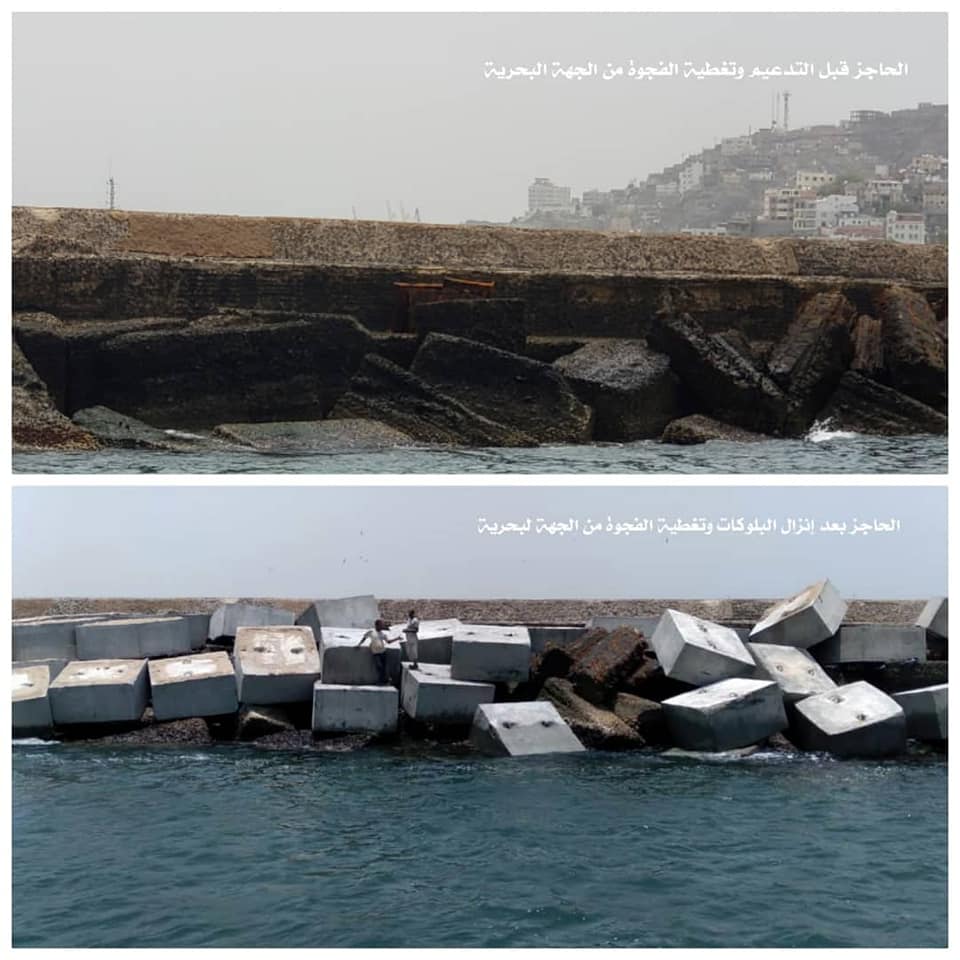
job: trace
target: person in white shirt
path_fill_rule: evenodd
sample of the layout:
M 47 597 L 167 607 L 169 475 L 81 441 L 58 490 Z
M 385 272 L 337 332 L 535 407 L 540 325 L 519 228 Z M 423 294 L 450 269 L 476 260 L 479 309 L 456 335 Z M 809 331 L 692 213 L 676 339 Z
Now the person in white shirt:
M 418 656 L 418 642 L 419 622 L 415 610 L 411 609 L 408 614 L 408 621 L 403 630 L 405 635 L 407 658 L 413 662 L 413 669 L 419 669 Z
M 386 645 L 399 638 L 392 640 L 387 637 L 386 631 L 389 626 L 387 622 L 381 619 L 377 619 L 372 630 L 366 631 L 357 646 L 360 646 L 369 639 L 373 660 L 377 671 L 379 685 L 387 685 L 387 660 Z

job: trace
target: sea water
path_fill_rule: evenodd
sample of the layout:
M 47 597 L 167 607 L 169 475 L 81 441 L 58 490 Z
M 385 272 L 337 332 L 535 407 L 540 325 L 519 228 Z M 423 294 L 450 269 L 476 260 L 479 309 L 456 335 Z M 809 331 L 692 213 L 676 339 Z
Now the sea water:
M 649 753 L 602 753 L 490 760 L 460 749 L 434 747 L 415 754 L 375 747 L 350 753 L 268 752 L 248 746 L 123 748 L 33 743 L 15 746 L 13 758 L 13 945 L 67 947 L 609 947 L 945 947 L 947 940 L 947 764 L 942 757 L 870 762 L 768 752 L 724 764 L 672 759 Z
M 804 439 L 769 440 L 753 443 L 716 441 L 690 446 L 664 444 L 651 440 L 630 443 L 551 446 L 531 448 L 487 448 L 407 447 L 375 452 L 302 453 L 264 454 L 244 451 L 180 453 L 112 449 L 96 452 L 46 452 L 14 454 L 13 467 L 16 473 L 164 473 L 393 474 L 516 473 L 520 474 L 747 473 L 945 473 L 947 469 L 947 437 L 939 436 L 876 437 L 817 428 Z

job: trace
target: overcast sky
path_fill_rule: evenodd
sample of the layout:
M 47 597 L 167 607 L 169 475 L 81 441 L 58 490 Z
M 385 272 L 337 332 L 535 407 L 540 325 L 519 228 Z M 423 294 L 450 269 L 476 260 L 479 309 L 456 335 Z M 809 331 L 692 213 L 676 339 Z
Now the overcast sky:
M 384 598 L 580 598 L 584 599 L 782 597 L 827 576 L 847 598 L 908 599 L 946 593 L 946 488 L 937 487 L 252 487 L 57 487 L 15 487 L 13 504 L 14 596 L 168 597 L 215 596 L 337 597 L 370 592 Z M 815 534 L 686 532 L 618 536 L 601 531 L 583 535 L 587 520 L 606 525 L 609 516 L 614 523 L 646 518 L 688 522 L 702 518 L 718 527 L 723 518 L 775 523 L 789 531 L 791 520 L 813 519 Z M 578 520 L 580 534 L 480 534 L 480 517 L 489 525 L 526 520 Z M 818 532 L 825 523 L 869 523 L 899 520 L 899 532 L 853 535 Z
M 881 79 L 790 79 L 791 127 L 845 119 L 853 108 L 898 109 L 924 101 L 947 102 L 946 14 L 820 13 L 800 14 L 86 14 L 21 14 L 13 17 L 13 203 L 101 207 L 106 204 L 108 175 L 116 178 L 120 208 L 194 212 L 331 217 L 387 218 L 387 203 L 430 221 L 505 220 L 525 211 L 527 185 L 538 175 L 581 191 L 620 187 L 713 144 L 716 139 L 769 125 L 774 81 L 724 78 L 485 80 L 484 65 L 612 65 L 735 61 L 748 69 L 812 61 L 820 73 L 829 63 L 908 64 L 907 76 Z

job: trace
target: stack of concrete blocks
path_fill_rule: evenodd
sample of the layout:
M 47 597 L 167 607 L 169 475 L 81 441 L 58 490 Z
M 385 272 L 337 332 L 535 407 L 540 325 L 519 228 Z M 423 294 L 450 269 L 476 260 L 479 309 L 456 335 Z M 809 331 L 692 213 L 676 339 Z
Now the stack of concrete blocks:
M 807 649 L 821 643 L 834 635 L 840 627 L 847 610 L 847 604 L 828 580 L 822 580 L 806 588 L 797 595 L 781 602 L 768 609 L 750 632 L 749 639 L 754 642 L 783 645 Z
M 421 620 L 418 635 L 418 643 L 419 663 L 451 664 L 453 639 L 458 630 L 462 629 L 463 625 L 457 618 L 446 620 Z M 408 652 L 406 640 L 404 638 L 400 644 L 402 661 L 413 661 Z M 402 629 L 402 625 L 396 625 L 396 628 Z
M 138 659 L 166 656 L 175 656 L 190 653 L 192 649 L 191 633 L 188 621 L 182 617 L 145 617 L 141 618 L 119 619 L 77 625 L 76 630 L 77 659 L 84 660 Z
M 379 618 L 379 603 L 373 595 L 361 595 L 353 597 L 319 600 L 314 602 L 296 618 L 296 624 L 310 627 L 313 631 L 317 643 L 321 643 L 321 630 L 326 627 L 348 628 L 365 630 L 372 628 L 375 620 Z
M 700 686 L 731 678 L 748 678 L 757 676 L 757 668 L 752 656 L 744 643 L 733 629 L 669 608 L 660 619 L 651 638 L 651 644 L 666 676 L 694 686 Z
M 806 697 L 835 689 L 836 685 L 810 653 L 803 649 L 774 644 L 748 643 L 747 645 L 757 665 L 760 675 L 777 683 L 787 704 L 791 704 Z
M 106 660 L 74 661 L 68 664 L 56 679 L 50 683 L 49 692 L 51 711 L 54 724 L 58 727 L 81 724 L 136 722 L 141 718 L 149 699 L 149 683 L 147 661 L 143 660 Z
M 484 683 L 520 683 L 529 679 L 531 644 L 528 630 L 521 626 L 497 626 L 461 624 L 454 634 L 451 655 L 451 679 Z
M 496 756 L 522 756 L 555 753 L 582 752 L 585 748 L 558 712 L 554 704 L 548 701 L 480 704 L 475 712 L 470 738 L 472 744 L 481 752 Z
M 14 667 L 12 674 L 12 725 L 14 737 L 27 737 L 44 736 L 52 732 L 53 724 L 48 687 L 50 682 L 49 668 L 45 665 L 35 665 L 20 668 Z
M 323 627 L 320 632 L 319 648 L 321 681 L 326 684 L 353 685 L 377 685 L 379 681 L 378 673 L 374 662 L 369 639 L 361 643 L 368 629 Z M 393 642 L 385 646 L 388 682 L 399 687 L 401 671 L 401 651 L 399 642 Z M 396 637 L 396 629 L 387 631 L 388 637 Z
M 921 741 L 946 741 L 948 737 L 948 684 L 941 684 L 892 694 L 892 698 L 903 710 L 906 718 L 907 736 Z
M 320 659 L 313 633 L 309 627 L 290 625 L 242 626 L 237 629 L 234 652 L 238 701 L 252 705 L 269 705 L 312 701 L 313 686 L 320 676 Z
M 493 683 L 467 681 L 453 678 L 451 665 L 422 663 L 416 671 L 410 664 L 404 663 L 401 686 L 401 704 L 406 715 L 421 723 L 434 726 L 465 726 L 471 724 L 478 708 L 482 704 L 493 703 L 496 688 Z
M 906 718 L 903 708 L 891 697 L 864 681 L 858 681 L 821 694 L 810 696 L 796 703 L 791 730 L 791 739 L 803 749 L 829 752 L 839 757 L 867 757 L 890 756 L 902 753 L 906 745 Z
M 110 615 L 93 615 L 89 616 L 23 618 L 12 621 L 12 660 L 21 665 L 48 665 L 51 681 L 71 661 L 78 659 L 76 629 L 79 625 L 106 621 Z
M 238 707 L 237 680 L 233 665 L 225 651 L 214 651 L 209 653 L 150 661 L 148 666 L 153 709 L 157 720 L 162 721 L 185 718 L 226 715 L 236 712 Z
M 925 662 L 927 645 L 926 633 L 923 627 L 886 624 L 850 624 L 841 626 L 837 633 L 814 648 L 813 653 L 821 663 L 832 665 L 859 663 L 888 663 L 910 661 Z
M 774 681 L 736 677 L 719 681 L 664 701 L 663 706 L 669 730 L 675 743 L 686 750 L 717 752 L 726 751 L 754 744 L 785 729 L 788 725 L 781 688 Z
M 234 600 L 229 600 L 221 603 L 210 617 L 208 632 L 208 639 L 214 641 L 222 637 L 235 638 L 239 629 L 245 627 L 285 626 L 294 624 L 294 614 L 284 609 L 245 603 Z

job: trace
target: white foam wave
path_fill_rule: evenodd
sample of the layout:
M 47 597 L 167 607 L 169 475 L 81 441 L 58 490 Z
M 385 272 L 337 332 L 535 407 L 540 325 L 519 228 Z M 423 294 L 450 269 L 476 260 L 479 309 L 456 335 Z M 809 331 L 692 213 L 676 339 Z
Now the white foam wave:
M 29 737 L 25 738 L 15 738 L 11 741 L 13 746 L 24 746 L 59 745 L 61 741 L 53 740 L 45 740 L 40 738 Z
M 816 421 L 810 428 L 805 438 L 808 442 L 819 443 L 831 440 L 856 438 L 859 434 L 853 431 L 845 431 L 835 429 L 834 422 L 830 419 L 822 421 Z

